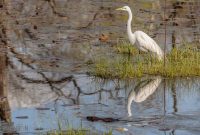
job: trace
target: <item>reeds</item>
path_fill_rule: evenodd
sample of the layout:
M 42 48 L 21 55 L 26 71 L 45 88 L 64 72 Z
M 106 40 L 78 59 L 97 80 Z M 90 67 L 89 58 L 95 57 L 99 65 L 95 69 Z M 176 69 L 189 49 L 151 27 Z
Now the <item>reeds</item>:
M 158 60 L 151 55 L 147 53 L 148 54 L 140 54 L 139 51 L 129 44 L 120 44 L 122 45 L 117 45 L 115 48 L 117 53 L 115 55 L 117 56 L 111 57 L 105 57 L 107 56 L 95 58 L 93 63 L 94 63 L 90 71 L 91 74 L 102 78 L 126 78 L 141 77 L 145 75 L 158 75 L 166 77 L 183 77 L 196 76 L 200 76 L 200 50 L 199 50 L 192 45 L 187 45 L 183 47 L 178 49 L 174 49 L 169 53 L 167 54 L 166 58 L 166 62 L 165 67 L 163 62 Z M 119 55 L 120 52 L 120 57 Z

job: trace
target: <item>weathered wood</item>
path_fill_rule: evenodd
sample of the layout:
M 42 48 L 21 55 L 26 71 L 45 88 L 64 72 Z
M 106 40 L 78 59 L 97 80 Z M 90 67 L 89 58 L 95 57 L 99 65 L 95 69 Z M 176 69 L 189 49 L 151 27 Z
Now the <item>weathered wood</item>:
M 7 98 L 7 87 L 6 89 L 7 83 L 7 76 L 6 69 L 7 71 L 6 66 L 6 60 L 5 53 L 0 53 L 0 118 L 5 121 L 8 122 L 10 122 L 10 109 Z
M 1 0 L 0 3 L 0 22 L 0 116 L 1 120 L 5 121 L 6 122 L 10 123 L 11 119 L 10 109 L 7 97 L 7 72 L 6 57 L 7 53 L 6 52 L 7 44 L 6 37 L 6 33 L 5 18 L 5 1 L 3 1 Z

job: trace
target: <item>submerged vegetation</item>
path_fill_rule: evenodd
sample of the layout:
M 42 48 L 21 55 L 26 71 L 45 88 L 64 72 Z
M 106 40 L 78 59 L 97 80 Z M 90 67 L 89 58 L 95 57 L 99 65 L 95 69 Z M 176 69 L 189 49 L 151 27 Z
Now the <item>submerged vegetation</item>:
M 196 76 L 200 76 L 200 50 L 199 50 L 192 45 L 186 45 L 182 48 L 174 49 L 169 53 L 165 56 L 166 61 L 164 65 L 164 61 L 161 62 L 152 57 L 151 55 L 146 53 L 140 54 L 132 45 L 123 43 L 124 44 L 118 45 L 115 48 L 118 53 L 115 53 L 116 56 L 112 57 L 106 57 L 106 56 L 99 58 L 95 58 L 93 67 L 90 72 L 92 75 L 104 78 L 126 78 L 141 77 L 145 75 L 160 75 L 166 77 L 181 77 Z
M 82 129 L 84 128 L 76 129 L 71 128 L 69 129 L 65 130 L 67 131 L 57 130 L 47 133 L 47 135 L 100 135 L 98 133 L 94 133 L 93 131 L 93 133 L 88 129 Z M 102 135 L 112 135 L 112 131 L 111 130 L 107 133 L 103 133 Z
M 112 135 L 112 130 L 110 130 L 107 132 L 101 134 L 94 132 L 96 131 L 91 131 L 90 129 L 84 128 L 82 126 L 82 122 L 81 125 L 79 128 L 74 128 L 70 125 L 68 121 L 67 122 L 66 126 L 62 127 L 64 126 L 62 125 L 60 120 L 58 120 L 58 129 L 56 130 L 50 131 L 46 134 L 49 135 Z
M 56 131 L 46 134 L 49 135 L 100 135 L 97 133 L 91 133 L 87 130 L 70 130 L 66 131 Z M 101 134 L 104 135 L 112 135 L 112 131 L 110 131 L 107 133 Z
M 84 129 L 78 130 L 70 129 L 66 131 L 56 131 L 48 133 L 47 135 L 87 135 L 88 130 L 87 132 L 87 130 L 82 130 Z

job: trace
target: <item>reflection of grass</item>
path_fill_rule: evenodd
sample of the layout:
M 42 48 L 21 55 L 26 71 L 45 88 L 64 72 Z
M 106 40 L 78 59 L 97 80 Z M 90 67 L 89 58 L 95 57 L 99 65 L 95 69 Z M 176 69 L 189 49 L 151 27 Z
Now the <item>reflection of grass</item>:
M 130 57 L 134 59 L 127 58 L 127 56 L 121 55 L 121 57 L 115 57 L 109 58 L 111 57 L 97 58 L 94 62 L 94 66 L 91 71 L 92 75 L 104 78 L 125 78 L 140 77 L 146 75 L 144 74 L 153 75 L 161 75 L 167 77 L 177 77 L 196 76 L 200 76 L 200 51 L 196 49 L 190 47 L 186 47 L 179 49 L 175 49 L 170 52 L 166 57 L 166 64 L 164 67 L 164 63 L 156 60 L 152 58 L 148 55 L 141 58 L 141 54 L 139 54 L 134 50 L 136 49 L 132 49 L 130 45 L 126 45 L 122 46 L 117 46 L 116 48 L 118 52 L 123 53 L 128 53 L 133 55 Z

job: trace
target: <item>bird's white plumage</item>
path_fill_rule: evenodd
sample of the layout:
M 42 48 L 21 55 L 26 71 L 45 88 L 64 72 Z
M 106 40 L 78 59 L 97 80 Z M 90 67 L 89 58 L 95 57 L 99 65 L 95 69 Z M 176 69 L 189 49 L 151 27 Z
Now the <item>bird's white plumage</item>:
M 137 31 L 133 33 L 135 34 L 137 38 L 136 37 L 136 42 L 135 44 L 140 47 L 139 49 L 143 51 L 147 52 L 149 51 L 154 53 L 157 54 L 159 60 L 161 60 L 162 59 L 164 54 L 163 53 L 163 52 L 159 46 L 158 46 L 156 42 L 145 33 L 141 31 Z
M 162 78 L 158 76 L 158 77 L 152 79 L 146 80 L 138 84 L 135 88 L 135 89 L 130 92 L 128 96 L 127 111 L 128 109 L 128 116 L 132 116 L 131 109 L 131 105 L 133 101 L 137 102 L 138 103 L 145 101 L 146 99 L 154 93 L 160 84 L 162 80 Z
M 129 14 L 129 18 L 127 24 L 127 31 L 129 39 L 131 43 L 131 44 L 135 44 L 139 50 L 146 52 L 151 52 L 156 54 L 158 59 L 161 60 L 163 59 L 164 55 L 163 51 L 161 49 L 155 41 L 149 36 L 145 33 L 141 31 L 136 31 L 133 33 L 132 34 L 131 26 L 132 18 L 132 14 L 131 9 L 127 6 L 125 6 L 116 10 L 123 10 L 128 12 Z

